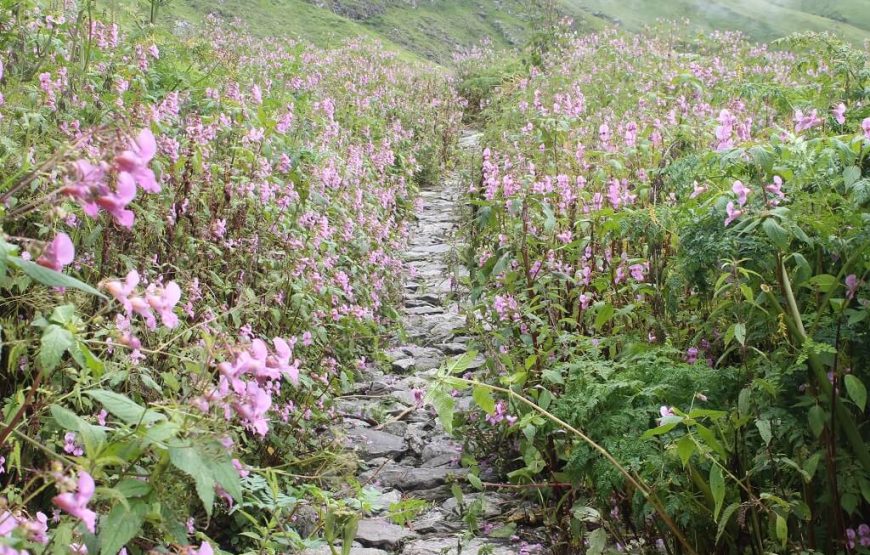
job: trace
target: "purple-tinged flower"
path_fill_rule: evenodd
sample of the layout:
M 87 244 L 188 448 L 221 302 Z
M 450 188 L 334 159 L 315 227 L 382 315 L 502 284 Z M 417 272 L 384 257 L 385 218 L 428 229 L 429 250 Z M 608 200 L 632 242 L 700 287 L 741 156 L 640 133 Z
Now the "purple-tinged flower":
M 738 202 L 741 207 L 746 204 L 748 195 L 750 194 L 751 190 L 743 184 L 740 180 L 736 180 L 732 186 L 732 191 L 736 194 L 738 198 Z
M 865 138 L 870 139 L 870 117 L 866 117 L 862 122 L 862 127 L 864 134 Z
M 707 186 L 703 185 L 699 185 L 697 181 L 693 181 L 693 191 L 690 195 L 690 199 L 694 199 L 702 194 L 707 191 Z
M 160 193 L 161 187 L 152 171 L 147 165 L 153 158 L 157 151 L 156 139 L 150 129 L 144 127 L 139 134 L 129 145 L 129 149 L 122 152 L 115 160 L 120 173 L 118 178 L 120 183 L 122 179 L 131 179 L 146 191 L 152 193 Z M 130 178 L 123 177 L 126 173 Z
M 46 247 L 41 256 L 37 259 L 36 263 L 50 269 L 57 271 L 61 271 L 63 267 L 73 262 L 75 255 L 75 248 L 70 238 L 66 233 L 60 232 L 55 237 Z
M 834 117 L 838 124 L 842 125 L 845 123 L 845 119 L 846 105 L 841 102 L 831 110 Z
M 729 225 L 743 214 L 743 211 L 735 208 L 734 202 L 729 201 L 726 206 L 726 212 L 727 216 L 723 223 L 726 227 Z
M 822 124 L 822 120 L 818 117 L 818 113 L 816 109 L 814 109 L 806 114 L 801 110 L 796 110 L 794 114 L 795 130 L 798 133 L 812 128 Z
M 697 362 L 699 351 L 696 347 L 690 347 L 686 352 L 685 357 L 685 361 L 689 364 L 694 364 Z
M 87 504 L 91 499 L 95 490 L 95 484 L 93 479 L 90 474 L 85 471 L 79 471 L 76 492 L 64 492 L 54 497 L 52 501 L 58 507 L 69 514 L 81 520 L 85 525 L 88 531 L 95 533 L 96 518 L 97 516 L 95 512 L 87 508 Z

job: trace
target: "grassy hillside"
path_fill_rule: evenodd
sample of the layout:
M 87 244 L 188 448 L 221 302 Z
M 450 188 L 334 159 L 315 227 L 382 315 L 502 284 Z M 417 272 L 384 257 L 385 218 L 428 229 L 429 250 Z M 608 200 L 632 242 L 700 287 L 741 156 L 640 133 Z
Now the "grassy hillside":
M 508 48 L 522 45 L 541 15 L 538 6 L 544 0 L 173 0 L 160 12 L 163 23 L 176 24 L 175 19 L 197 24 L 207 13 L 217 13 L 224 18 L 241 18 L 257 36 L 280 35 L 296 36 L 320 46 L 331 46 L 349 37 L 361 35 L 382 39 L 387 47 L 410 57 L 419 57 L 447 65 L 456 47 L 475 44 L 485 37 L 491 38 L 494 46 Z M 767 41 L 798 31 L 830 31 L 857 45 L 870 38 L 870 11 L 867 0 L 618 0 L 555 0 L 558 10 L 574 19 L 578 28 L 584 30 L 600 28 L 606 23 L 617 23 L 635 32 L 658 18 L 673 19 L 689 18 L 700 30 L 741 30 L 755 40 Z
M 646 0 L 565 0 L 566 4 L 577 10 L 583 10 L 621 24 L 634 32 L 659 18 L 672 19 L 689 18 L 693 24 L 704 30 L 741 30 L 757 41 L 769 41 L 794 32 L 809 31 L 829 31 L 857 45 L 870 38 L 870 2 L 863 0 L 674 0 L 659 1 Z

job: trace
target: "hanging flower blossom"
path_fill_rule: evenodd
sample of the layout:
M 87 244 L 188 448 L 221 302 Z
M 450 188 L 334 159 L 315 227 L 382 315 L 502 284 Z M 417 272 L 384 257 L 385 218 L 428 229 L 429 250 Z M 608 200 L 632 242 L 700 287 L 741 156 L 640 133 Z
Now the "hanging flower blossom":
M 83 470 L 78 473 L 78 480 L 75 492 L 64 492 L 54 497 L 52 501 L 58 507 L 69 514 L 81 520 L 85 525 L 86 529 L 94 534 L 97 514 L 93 511 L 88 509 L 87 506 L 93 495 L 95 490 L 95 484 L 93 479 L 90 474 Z
M 733 202 L 729 201 L 726 206 L 726 212 L 727 216 L 723 223 L 726 227 L 729 225 L 743 214 L 743 211 L 736 209 Z
M 751 190 L 743 184 L 741 180 L 736 180 L 732 186 L 732 190 L 738 197 L 738 202 L 741 207 L 746 204 L 748 195 L 750 194 Z
M 838 124 L 842 125 L 845 123 L 845 119 L 846 105 L 841 102 L 831 110 L 834 117 Z
M 155 138 L 150 129 L 144 128 L 134 140 L 129 144 L 129 148 L 116 157 L 115 161 L 120 172 L 119 179 L 131 179 L 146 191 L 152 193 L 158 193 L 162 190 L 152 170 L 147 166 L 157 152 L 157 146 Z
M 61 271 L 63 267 L 73 262 L 75 255 L 75 251 L 74 246 L 70 238 L 66 233 L 60 232 L 55 237 L 46 247 L 41 256 L 37 259 L 36 263 L 56 271 Z

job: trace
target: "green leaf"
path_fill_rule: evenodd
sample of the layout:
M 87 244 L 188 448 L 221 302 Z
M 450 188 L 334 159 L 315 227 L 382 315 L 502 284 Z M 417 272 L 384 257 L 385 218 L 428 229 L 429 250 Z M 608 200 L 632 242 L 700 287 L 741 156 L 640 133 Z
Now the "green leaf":
M 79 433 L 84 444 L 87 454 L 91 457 L 95 457 L 106 441 L 106 435 L 104 429 L 89 423 L 73 412 L 59 405 L 52 404 L 49 409 L 52 416 L 60 427 L 69 431 L 73 431 Z
M 39 355 L 40 362 L 43 368 L 47 371 L 51 371 L 55 369 L 60 362 L 63 356 L 74 343 L 74 335 L 68 330 L 60 326 L 53 324 L 49 324 L 42 333 Z
M 757 420 L 755 423 L 763 440 L 765 445 L 769 445 L 772 439 L 771 424 L 769 420 Z
M 484 386 L 480 385 L 476 385 L 473 389 L 472 396 L 474 401 L 482 410 L 488 414 L 492 414 L 495 410 L 495 401 L 490 390 Z
M 776 522 L 775 526 L 776 530 L 776 535 L 782 546 L 786 545 L 787 540 L 788 536 L 788 527 L 787 522 L 785 518 L 778 514 L 776 516 Z
M 176 440 L 169 448 L 170 463 L 174 466 L 194 479 L 196 491 L 208 515 L 212 514 L 215 496 L 214 488 L 215 484 L 214 478 L 209 470 L 209 461 L 203 460 L 199 453 L 192 444 Z
M 718 440 L 712 430 L 700 424 L 696 424 L 695 429 L 707 447 L 713 450 L 720 458 L 720 460 L 725 460 L 728 458 L 727 453 L 722 445 Z
M 225 450 L 218 444 L 212 444 L 207 452 L 201 452 L 200 456 L 205 460 L 209 460 L 211 464 L 211 471 L 215 480 L 230 496 L 239 501 L 242 500 L 243 493 L 239 473 L 233 465 L 231 459 Z
M 135 537 L 142 528 L 146 506 L 138 502 L 128 510 L 121 504 L 116 505 L 100 523 L 100 533 L 99 538 L 101 555 L 116 555 L 124 545 Z
M 720 512 L 725 498 L 725 482 L 721 467 L 717 464 L 711 465 L 709 480 L 711 492 L 715 503 L 714 514 L 714 520 L 718 521 Z
M 861 178 L 861 170 L 858 166 L 850 165 L 844 169 L 843 174 L 844 184 L 847 190 L 856 182 Z
M 655 428 L 648 430 L 641 435 L 641 439 L 647 439 L 664 434 L 670 431 L 680 423 L 683 421 L 682 417 L 676 416 L 668 416 L 661 419 L 661 425 Z
M 585 555 L 601 555 L 606 547 L 607 538 L 606 533 L 603 528 L 597 528 L 588 536 L 588 548 Z
M 838 284 L 837 279 L 835 276 L 828 274 L 818 274 L 809 279 L 809 284 L 819 289 L 821 292 L 826 293 L 833 291 Z
M 719 541 L 726 528 L 731 517 L 735 511 L 739 508 L 740 504 L 738 503 L 732 503 L 722 511 L 722 515 L 720 520 L 719 520 L 717 533 L 715 542 L 717 545 Z
M 867 399 L 867 391 L 865 386 L 861 380 L 852 374 L 847 374 L 844 378 L 845 387 L 849 396 L 862 412 L 865 411 Z
M 695 450 L 696 446 L 690 435 L 684 435 L 676 444 L 677 453 L 684 467 L 685 467 Z
M 594 324 L 597 329 L 602 329 L 604 325 L 608 323 L 613 316 L 615 312 L 613 305 L 609 303 L 604 303 L 598 310 L 595 320 Z
M 466 476 L 469 482 L 476 490 L 483 491 L 484 489 L 483 483 L 477 475 L 470 473 Z
M 768 237 L 779 249 L 785 251 L 789 248 L 790 238 L 786 230 L 773 218 L 765 218 L 762 224 L 762 227 Z
M 736 323 L 734 326 L 734 335 L 735 339 L 739 342 L 741 346 L 745 346 L 746 330 L 745 324 L 741 323 Z
M 132 498 L 143 497 L 148 494 L 154 489 L 145 481 L 132 478 L 125 478 L 116 484 L 115 489 L 122 495 L 127 498 Z
M 449 373 L 456 374 L 464 372 L 473 362 L 477 355 L 477 351 L 473 350 L 469 350 L 461 355 L 453 358 L 448 361 L 447 366 Z
M 102 404 L 108 412 L 124 421 L 125 423 L 133 425 L 144 424 L 151 424 L 161 420 L 165 420 L 165 416 L 161 414 L 143 407 L 122 394 L 104 390 L 92 390 L 85 393 Z
M 429 403 L 435 408 L 442 426 L 448 434 L 452 433 L 453 427 L 453 422 L 455 407 L 455 399 L 450 395 L 441 387 L 431 387 L 427 395 Z
M 815 437 L 819 437 L 825 427 L 826 415 L 825 411 L 818 405 L 815 405 L 810 408 L 808 416 L 810 429 Z
M 37 282 L 50 287 L 61 287 L 77 289 L 104 299 L 108 298 L 91 286 L 72 277 L 62 273 L 42 266 L 33 262 L 24 260 L 18 257 L 11 256 L 6 259 Z

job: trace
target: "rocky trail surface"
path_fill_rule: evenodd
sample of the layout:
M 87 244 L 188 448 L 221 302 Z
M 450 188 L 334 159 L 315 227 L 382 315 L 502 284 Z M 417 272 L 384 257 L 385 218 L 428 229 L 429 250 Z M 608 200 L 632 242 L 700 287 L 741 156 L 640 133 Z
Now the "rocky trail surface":
M 518 538 L 495 539 L 472 537 L 462 517 L 467 505 L 482 497 L 478 510 L 479 525 L 484 528 L 499 527 L 517 506 L 509 494 L 469 492 L 465 469 L 459 465 L 462 444 L 444 432 L 433 410 L 422 406 L 421 395 L 444 360 L 469 351 L 472 340 L 462 334 L 465 323 L 452 282 L 448 259 L 453 249 L 452 236 L 460 221 L 458 207 L 462 197 L 462 183 L 458 178 L 449 176 L 435 187 L 420 191 L 421 203 L 404 257 L 413 269 L 405 284 L 405 298 L 402 316 L 404 333 L 386 353 L 392 361 L 389 373 L 369 368 L 357 383 L 353 393 L 338 400 L 346 446 L 354 451 L 360 463 L 358 478 L 361 484 L 376 491 L 375 515 L 360 519 L 351 555 L 524 555 L 529 552 Z M 403 525 L 396 524 L 390 515 L 409 500 L 422 500 L 420 512 Z M 450 491 L 455 482 L 465 490 L 462 508 Z M 475 147 L 478 135 L 465 135 L 460 144 L 465 148 Z M 471 397 L 461 397 L 456 401 L 459 410 L 470 405 Z M 332 552 L 327 548 L 307 551 L 311 555 L 326 555 Z M 480 367 L 484 361 L 479 355 L 469 369 Z

